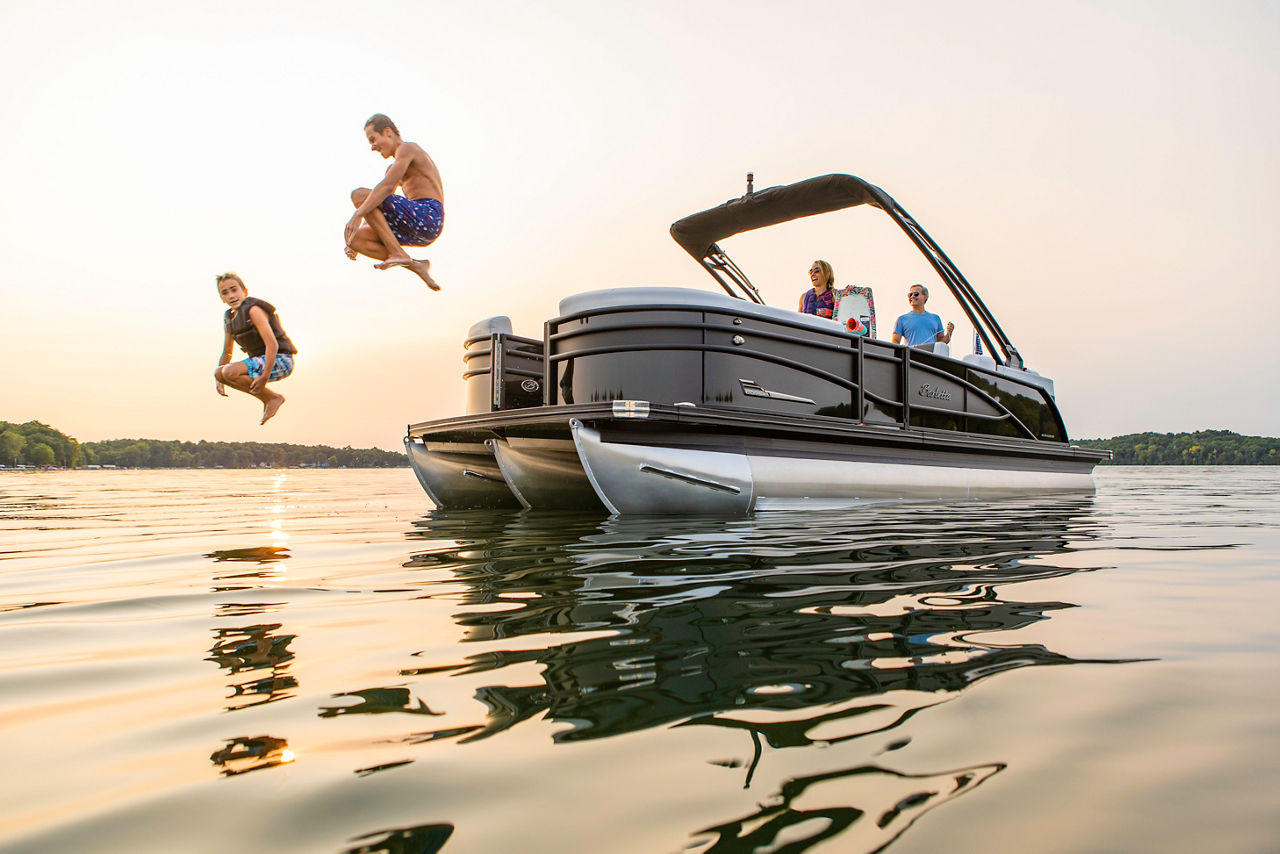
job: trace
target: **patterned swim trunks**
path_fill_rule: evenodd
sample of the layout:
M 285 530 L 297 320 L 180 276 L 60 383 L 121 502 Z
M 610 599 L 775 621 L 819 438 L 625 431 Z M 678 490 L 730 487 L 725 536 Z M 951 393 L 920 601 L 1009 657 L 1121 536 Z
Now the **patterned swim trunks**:
M 274 362 L 271 373 L 268 379 L 272 381 L 284 378 L 290 375 L 294 367 L 294 360 L 291 354 L 278 353 Z M 265 364 L 265 358 L 261 356 L 251 356 L 243 360 L 251 380 L 262 374 Z
M 380 208 L 396 240 L 403 246 L 427 246 L 436 240 L 442 231 L 444 216 L 442 202 L 432 199 L 410 200 L 402 196 L 391 194 L 381 203 Z

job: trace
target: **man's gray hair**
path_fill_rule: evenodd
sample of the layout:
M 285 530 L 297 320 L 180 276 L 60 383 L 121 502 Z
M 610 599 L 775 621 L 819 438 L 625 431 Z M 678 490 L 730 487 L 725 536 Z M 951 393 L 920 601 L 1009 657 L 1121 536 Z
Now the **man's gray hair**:
M 929 296 L 929 290 L 924 284 L 917 283 L 912 286 L 920 288 L 927 300 Z

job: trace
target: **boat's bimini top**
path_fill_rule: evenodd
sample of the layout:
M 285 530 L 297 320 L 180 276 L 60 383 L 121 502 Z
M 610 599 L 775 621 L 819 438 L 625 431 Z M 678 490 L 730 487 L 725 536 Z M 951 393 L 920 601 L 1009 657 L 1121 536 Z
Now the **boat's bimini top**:
M 1023 367 L 1022 358 L 988 309 L 960 271 L 918 223 L 891 197 L 878 187 L 850 174 L 829 174 L 755 192 L 750 190 L 743 196 L 678 220 L 670 228 L 671 236 L 733 297 L 738 290 L 746 300 L 763 304 L 764 300 L 746 276 L 718 245 L 718 241 L 736 234 L 809 216 L 865 205 L 878 208 L 890 217 L 916 246 L 951 291 L 991 355 L 1002 354 L 998 361 L 1016 368 Z
M 676 242 L 696 259 L 712 254 L 717 241 L 736 234 L 809 216 L 869 204 L 889 212 L 895 207 L 894 201 L 881 189 L 855 176 L 844 174 L 829 174 L 782 186 L 773 187 L 730 200 L 719 206 L 685 217 L 672 225 L 670 231 Z

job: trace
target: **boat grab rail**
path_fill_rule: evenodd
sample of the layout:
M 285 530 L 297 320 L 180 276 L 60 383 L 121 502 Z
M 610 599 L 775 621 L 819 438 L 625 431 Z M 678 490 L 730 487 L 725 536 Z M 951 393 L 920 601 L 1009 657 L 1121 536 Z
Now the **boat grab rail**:
M 464 348 L 469 347 L 473 344 L 483 341 L 491 341 L 495 337 L 505 340 L 540 348 L 543 343 L 539 340 L 507 333 L 489 333 L 482 335 L 474 336 L 467 338 L 464 342 Z
M 849 337 L 866 337 L 849 332 L 836 321 L 811 315 L 806 315 L 787 309 L 753 304 L 739 299 L 742 306 L 750 306 L 746 313 L 735 306 L 720 306 L 698 302 L 639 302 L 595 305 L 552 318 L 544 325 L 548 327 L 593 317 L 628 312 L 670 311 L 711 314 L 738 319 L 742 317 L 765 320 L 787 327 Z
M 544 372 L 510 367 L 506 367 L 503 372 L 504 375 L 509 375 L 540 379 L 544 378 Z M 476 376 L 493 373 L 491 368 L 484 368 L 480 369 L 474 369 L 463 372 L 462 377 L 464 380 Z

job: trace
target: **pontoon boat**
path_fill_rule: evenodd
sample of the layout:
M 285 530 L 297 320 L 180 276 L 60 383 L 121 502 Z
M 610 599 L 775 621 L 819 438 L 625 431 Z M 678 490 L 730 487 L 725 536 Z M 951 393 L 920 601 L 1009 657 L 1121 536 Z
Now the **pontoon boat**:
M 1050 379 L 1030 370 L 973 287 L 913 218 L 881 189 L 851 175 L 835 174 L 753 192 L 673 223 L 671 236 L 723 287 L 723 294 L 667 286 L 598 290 L 565 297 L 539 338 L 517 336 L 506 317 L 484 319 L 471 328 L 465 343 L 466 415 L 408 425 L 405 443 L 414 471 L 434 505 L 443 509 L 512 507 L 597 510 L 617 514 L 742 514 L 757 510 L 838 507 L 876 499 L 960 499 L 1093 490 L 1092 469 L 1107 453 L 1071 446 Z M 874 302 L 867 288 L 842 288 L 831 320 L 768 305 L 717 242 L 741 232 L 859 205 L 876 207 L 894 220 L 940 276 L 973 326 L 984 352 L 953 358 L 945 344 L 913 348 L 875 339 Z

